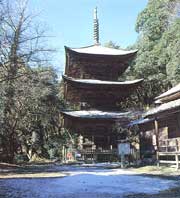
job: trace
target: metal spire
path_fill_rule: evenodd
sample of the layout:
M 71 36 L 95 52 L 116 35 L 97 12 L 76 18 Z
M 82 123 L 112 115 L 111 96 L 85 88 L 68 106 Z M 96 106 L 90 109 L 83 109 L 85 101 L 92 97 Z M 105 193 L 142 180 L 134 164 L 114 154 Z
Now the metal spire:
M 94 43 L 95 45 L 99 45 L 100 44 L 99 41 L 99 22 L 97 16 L 97 6 L 94 10 Z

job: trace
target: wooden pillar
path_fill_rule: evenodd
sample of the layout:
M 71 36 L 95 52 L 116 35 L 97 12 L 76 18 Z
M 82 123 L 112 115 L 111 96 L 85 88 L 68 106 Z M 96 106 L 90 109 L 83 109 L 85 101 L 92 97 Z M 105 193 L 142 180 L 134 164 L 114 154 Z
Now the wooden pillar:
M 175 139 L 176 148 L 176 152 L 180 151 L 179 150 L 178 139 Z
M 111 148 L 110 141 L 110 136 L 108 134 L 107 139 L 108 146 L 111 150 L 110 146 Z
M 176 153 L 175 157 L 176 163 L 176 168 L 178 171 L 179 167 L 179 159 L 178 152 L 179 150 L 178 145 L 178 141 L 179 140 L 175 139 L 176 143 Z
M 66 149 L 64 145 L 63 146 L 62 151 L 62 155 L 63 163 L 66 162 Z
M 92 158 L 91 160 L 92 162 L 95 161 L 95 157 L 94 153 L 95 153 L 93 149 L 93 145 L 91 146 Z M 94 143 L 94 136 L 92 134 L 92 143 Z
M 157 166 L 159 166 L 159 128 L 157 119 L 155 119 L 154 124 L 155 128 L 156 142 L 156 154 Z

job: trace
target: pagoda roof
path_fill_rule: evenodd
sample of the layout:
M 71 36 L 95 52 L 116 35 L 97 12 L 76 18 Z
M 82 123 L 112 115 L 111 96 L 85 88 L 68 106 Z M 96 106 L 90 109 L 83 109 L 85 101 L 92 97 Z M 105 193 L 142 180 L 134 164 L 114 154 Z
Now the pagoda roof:
M 127 111 L 129 112 L 111 112 L 95 110 L 88 110 L 90 111 L 85 110 L 81 110 L 79 111 L 63 111 L 62 113 L 68 116 L 70 116 L 75 118 L 79 118 L 96 119 L 118 119 L 127 118 L 131 119 L 129 118 L 134 118 L 135 115 L 140 114 L 136 112 Z
M 77 53 L 84 54 L 101 55 L 120 56 L 134 54 L 139 50 L 126 50 L 110 48 L 99 45 L 92 45 L 90 46 L 78 48 L 70 48 L 65 46 L 65 50 L 66 49 L 73 51 Z
M 64 79 L 71 82 L 79 84 L 90 85 L 100 85 L 115 86 L 119 87 L 120 86 L 133 85 L 140 84 L 143 80 L 144 79 L 140 79 L 128 81 L 121 82 L 123 81 L 107 81 L 92 79 L 77 79 L 69 77 L 68 77 L 65 75 L 63 75 L 63 79 Z

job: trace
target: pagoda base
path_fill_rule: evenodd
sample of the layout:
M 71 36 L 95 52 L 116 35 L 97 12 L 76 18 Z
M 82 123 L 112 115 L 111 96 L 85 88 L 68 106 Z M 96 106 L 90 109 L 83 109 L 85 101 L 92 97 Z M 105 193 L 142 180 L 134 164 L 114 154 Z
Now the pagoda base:
M 122 134 L 118 133 L 117 127 L 126 128 L 129 123 L 134 117 L 136 115 L 137 117 L 137 112 L 111 112 L 99 111 L 70 111 L 62 112 L 64 127 L 72 134 L 78 134 L 78 149 L 77 151 L 80 155 L 80 160 L 87 162 L 104 162 L 117 161 L 118 157 L 117 153 L 118 139 L 121 139 Z

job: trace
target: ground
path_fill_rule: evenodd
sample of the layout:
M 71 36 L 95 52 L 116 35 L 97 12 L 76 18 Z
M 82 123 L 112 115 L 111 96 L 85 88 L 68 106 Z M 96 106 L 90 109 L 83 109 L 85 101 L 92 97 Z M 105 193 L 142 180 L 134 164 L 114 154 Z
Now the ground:
M 0 197 L 5 198 L 47 198 L 113 198 L 160 198 L 168 197 L 175 198 L 180 198 L 179 182 L 179 178 L 177 175 L 172 177 L 171 173 L 176 171 L 169 171 L 170 178 L 167 173 L 165 170 L 166 177 L 162 177 L 164 171 L 159 171 L 163 173 L 160 177 L 156 169 L 151 167 L 138 169 L 122 169 L 118 168 L 112 164 L 107 164 L 83 165 L 57 165 L 52 164 L 48 165 L 39 165 L 17 166 L 8 166 L 0 164 Z M 148 170 L 149 175 L 146 175 L 146 170 Z

